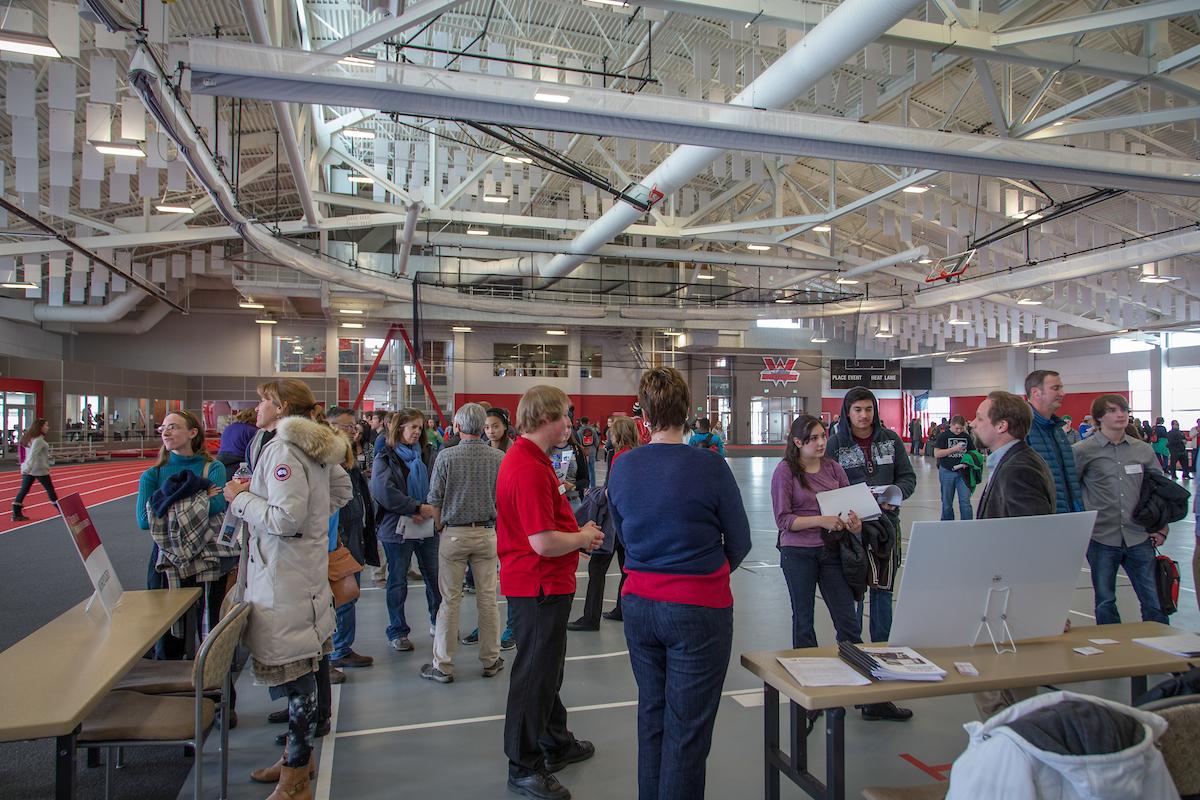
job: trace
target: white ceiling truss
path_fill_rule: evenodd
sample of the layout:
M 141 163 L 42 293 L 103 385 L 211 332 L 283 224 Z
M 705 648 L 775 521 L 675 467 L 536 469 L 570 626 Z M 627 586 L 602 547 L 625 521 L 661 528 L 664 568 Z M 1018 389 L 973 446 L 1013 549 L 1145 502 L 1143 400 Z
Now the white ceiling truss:
M 214 0 L 146 5 L 145 45 L 183 89 L 181 98 L 245 216 L 289 240 L 386 272 L 403 252 L 403 273 L 385 278 L 407 286 L 415 273 L 454 290 L 468 277 L 472 292 L 529 300 L 556 281 L 594 326 L 616 318 L 752 324 L 757 317 L 833 317 L 841 334 L 874 354 L 934 351 L 1200 319 L 1200 160 L 1200 10 L 1184 0 L 938 0 L 917 4 L 789 101 L 767 108 L 731 102 L 788 53 L 818 40 L 820 25 L 865 3 L 785 0 L 655 0 L 618 7 L 579 0 L 422 0 L 394 17 L 360 0 Z M 290 287 L 337 286 L 337 271 L 296 278 L 265 255 L 249 253 L 177 153 L 177 144 L 128 86 L 135 34 L 109 32 L 78 16 L 75 2 L 14 0 L 4 26 L 50 37 L 65 57 L 55 60 L 0 54 L 0 193 L 120 267 L 193 306 L 220 296 L 209 290 L 188 293 L 197 272 L 235 288 L 278 280 L 281 299 Z M 1 292 L 35 307 L 102 308 L 130 289 L 119 276 L 0 213 L 0 279 L 28 281 L 37 288 Z M 1013 234 L 981 248 L 962 283 L 933 287 L 923 281 L 928 265 L 886 262 L 912 250 L 937 260 L 1011 224 Z M 714 152 L 644 214 L 614 194 L 635 195 L 682 149 L 701 146 Z M 1124 193 L 1044 224 L 1034 216 L 1096 189 L 1117 188 Z M 100 156 L 89 141 L 139 143 L 146 158 Z M 190 216 L 158 213 L 159 204 L 191 206 Z M 298 299 L 278 313 L 307 314 L 315 309 Z M 714 299 L 748 290 L 758 303 Z M 854 270 L 858 284 L 835 284 L 838 273 Z M 603 292 L 621 282 L 637 287 L 630 295 Z M 655 286 L 673 283 L 668 299 L 655 299 Z M 479 302 L 476 319 L 502 319 Z M 539 92 L 569 98 L 559 103 L 534 99 Z M 972 326 L 949 326 L 953 315 L 970 317 Z

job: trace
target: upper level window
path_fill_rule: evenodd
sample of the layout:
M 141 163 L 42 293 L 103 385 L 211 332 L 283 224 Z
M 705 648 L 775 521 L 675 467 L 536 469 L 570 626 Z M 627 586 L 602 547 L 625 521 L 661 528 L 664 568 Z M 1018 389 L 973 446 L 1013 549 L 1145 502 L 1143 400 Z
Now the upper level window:
M 568 345 L 532 344 L 494 343 L 493 348 L 494 375 L 509 377 L 550 377 L 563 378 L 567 377 Z

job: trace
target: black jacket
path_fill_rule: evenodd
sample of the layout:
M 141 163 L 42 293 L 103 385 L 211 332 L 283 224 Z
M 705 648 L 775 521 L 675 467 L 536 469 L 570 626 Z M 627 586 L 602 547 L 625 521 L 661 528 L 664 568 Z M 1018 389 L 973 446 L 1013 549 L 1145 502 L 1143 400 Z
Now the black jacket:
M 1017 440 L 1004 455 L 996 467 L 981 497 L 976 514 L 976 519 L 1003 518 L 1054 514 L 1056 509 L 1056 492 L 1053 477 L 1044 459 L 1023 440 Z
M 1146 471 L 1143 478 L 1139 500 L 1132 515 L 1133 521 L 1142 526 L 1149 532 L 1160 531 L 1169 524 L 1183 519 L 1187 515 L 1189 508 L 1190 492 L 1161 473 Z
M 353 494 L 350 502 L 339 511 L 338 523 L 339 531 L 339 542 L 347 547 L 356 560 L 361 564 L 365 563 L 376 567 L 380 566 L 376 533 L 375 510 L 367 481 L 361 469 L 356 467 L 349 471 Z
M 848 416 L 848 403 L 843 399 L 842 409 L 838 419 L 836 433 L 831 434 L 827 447 L 827 455 L 839 462 L 849 479 L 850 483 L 865 483 L 870 486 L 897 485 L 904 499 L 911 497 L 916 487 L 916 475 L 901 437 L 895 432 L 884 427 L 880 418 L 878 402 L 872 394 L 874 409 L 873 431 L 870 456 L 866 457 L 854 438 Z M 899 527 L 899 512 L 889 512 L 888 516 L 894 528 Z
M 862 600 L 868 587 L 891 592 L 894 574 L 895 529 L 887 515 L 883 513 L 877 520 L 863 521 L 861 536 L 847 531 L 836 532 L 822 531 L 822 538 L 827 547 L 839 551 L 843 574 L 857 602 Z

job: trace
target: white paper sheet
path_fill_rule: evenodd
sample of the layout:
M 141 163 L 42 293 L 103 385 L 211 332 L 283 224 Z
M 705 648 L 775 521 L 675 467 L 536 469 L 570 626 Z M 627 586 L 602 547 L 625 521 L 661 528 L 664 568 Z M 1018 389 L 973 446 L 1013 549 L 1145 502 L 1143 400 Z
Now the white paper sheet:
M 868 520 L 876 518 L 881 514 L 879 506 L 867 485 L 863 483 L 859 483 L 823 492 L 818 492 L 816 496 L 822 515 L 835 515 L 845 518 L 852 509 L 861 519 Z
M 839 658 L 813 658 L 799 657 L 789 658 L 779 657 L 778 661 L 801 686 L 811 687 L 828 686 L 849 686 L 868 685 L 872 682 Z

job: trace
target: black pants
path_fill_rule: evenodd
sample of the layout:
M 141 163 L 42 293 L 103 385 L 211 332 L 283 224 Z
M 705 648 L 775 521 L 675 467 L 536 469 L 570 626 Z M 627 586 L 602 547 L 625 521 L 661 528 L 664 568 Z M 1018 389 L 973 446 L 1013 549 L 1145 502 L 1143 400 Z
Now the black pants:
M 621 575 L 618 587 L 614 611 L 617 615 L 621 615 L 622 611 L 622 593 L 627 574 L 624 569 L 625 561 L 625 549 L 619 538 L 615 543 L 615 551 Z
M 36 475 L 23 474 L 20 488 L 13 503 L 14 512 L 18 510 L 23 506 L 24 499 L 30 490 L 34 481 L 37 480 L 44 488 L 51 503 L 58 503 L 58 497 L 54 488 L 49 474 L 45 475 Z
M 563 678 L 567 637 L 567 630 L 573 595 L 564 594 L 536 597 L 508 597 L 515 635 L 520 644 L 512 664 L 504 732 L 504 749 L 509 761 L 510 777 L 521 777 L 543 769 L 545 756 L 557 756 L 570 746 L 574 738 L 567 728 L 567 713 L 559 696 Z
M 1168 458 L 1169 470 L 1172 478 L 1177 477 L 1176 465 L 1182 468 L 1183 474 L 1185 479 L 1189 477 L 1190 471 L 1190 462 L 1186 451 L 1173 451 L 1168 452 Z
M 593 553 L 590 557 L 588 567 L 588 582 L 583 613 L 580 619 L 582 623 L 593 627 L 599 625 L 603 608 L 603 596 L 607 571 L 614 557 L 613 551 L 608 553 Z

